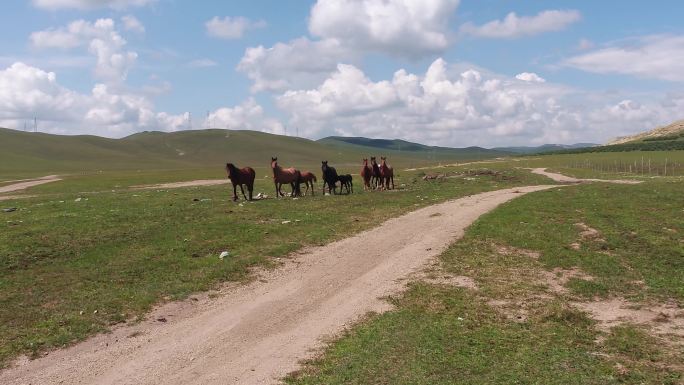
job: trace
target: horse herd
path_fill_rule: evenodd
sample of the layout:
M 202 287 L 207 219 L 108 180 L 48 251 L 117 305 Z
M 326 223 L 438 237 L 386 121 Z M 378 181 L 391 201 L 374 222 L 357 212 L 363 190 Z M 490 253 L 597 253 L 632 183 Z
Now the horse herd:
M 291 196 L 296 197 L 302 195 L 300 185 L 305 183 L 307 195 L 311 189 L 311 194 L 314 195 L 316 176 L 312 172 L 306 171 L 302 172 L 294 168 L 284 168 L 279 165 L 277 157 L 271 157 L 271 166 L 277 197 L 285 196 L 281 189 L 283 184 L 290 184 L 292 188 Z M 387 164 L 386 157 L 381 157 L 381 163 L 377 164 L 376 157 L 370 157 L 370 166 L 367 158 L 363 158 L 363 164 L 360 174 L 364 184 L 364 190 L 375 190 L 394 189 L 393 168 Z M 226 163 L 226 170 L 233 187 L 233 200 L 238 201 L 237 189 L 238 185 L 245 199 L 252 200 L 255 175 L 254 169 L 250 167 L 238 168 L 233 163 Z M 321 167 L 323 183 L 323 192 L 326 193 L 326 185 L 330 194 L 337 194 L 337 183 L 339 182 L 340 195 L 345 189 L 347 194 L 353 193 L 353 179 L 351 174 L 338 174 L 335 168 L 328 165 L 328 161 L 322 161 Z M 245 193 L 243 185 L 247 187 L 249 198 Z

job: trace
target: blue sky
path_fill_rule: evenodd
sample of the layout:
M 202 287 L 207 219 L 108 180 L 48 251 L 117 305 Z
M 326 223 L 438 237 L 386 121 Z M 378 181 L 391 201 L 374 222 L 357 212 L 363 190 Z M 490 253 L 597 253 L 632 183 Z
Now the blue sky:
M 684 30 L 679 19 L 684 12 L 684 3 L 673 1 L 646 2 L 443 0 L 378 0 L 260 1 L 238 2 L 163 0 L 32 0 L 4 2 L 0 21 L 0 126 L 22 129 L 25 122 L 37 116 L 41 131 L 69 134 L 90 134 L 119 137 L 143 130 L 176 130 L 209 127 L 256 130 L 301 135 L 314 139 L 330 135 L 348 135 L 401 138 L 425 143 L 452 146 L 488 146 L 605 141 L 684 118 Z

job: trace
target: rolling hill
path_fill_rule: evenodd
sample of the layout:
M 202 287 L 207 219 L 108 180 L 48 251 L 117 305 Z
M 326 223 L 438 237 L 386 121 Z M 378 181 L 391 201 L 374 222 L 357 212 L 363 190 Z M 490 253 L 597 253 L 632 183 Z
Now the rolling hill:
M 684 141 L 684 119 L 671 124 L 648 131 L 633 135 L 630 136 L 620 137 L 606 144 L 608 145 L 613 145 L 637 142 L 662 141 Z
M 542 152 L 551 152 L 572 149 L 588 148 L 591 147 L 598 146 L 598 144 L 588 143 L 577 143 L 572 145 L 554 144 L 546 144 L 538 146 L 529 146 L 507 147 L 497 147 L 492 149 L 495 150 L 519 154 L 534 154 Z
M 142 132 L 120 139 L 113 139 L 87 135 L 69 136 L 26 132 L 0 128 L 0 173 L 13 174 L 20 172 L 40 172 L 51 173 L 102 170 L 170 169 L 189 169 L 221 165 L 228 161 L 241 165 L 250 165 L 254 167 L 268 167 L 271 156 L 278 156 L 282 164 L 312 167 L 319 165 L 321 160 L 327 160 L 336 165 L 359 165 L 362 158 L 372 155 L 387 155 L 393 164 L 400 166 L 414 166 L 437 162 L 454 162 L 473 159 L 492 158 L 506 153 L 477 148 L 461 149 L 437 148 L 404 142 L 396 149 L 391 146 L 383 148 L 332 140 L 311 141 L 307 139 L 276 135 L 253 131 L 233 131 L 214 129 L 171 132 Z
M 372 139 L 361 137 L 342 137 L 332 136 L 317 140 L 317 142 L 343 150 L 360 152 L 366 154 L 374 154 L 396 158 L 397 157 L 404 157 L 426 159 L 438 162 L 447 161 L 471 160 L 492 158 L 501 156 L 512 155 L 509 151 L 492 150 L 479 147 L 453 148 L 446 147 L 430 146 L 420 144 L 397 139 L 392 140 L 386 139 Z

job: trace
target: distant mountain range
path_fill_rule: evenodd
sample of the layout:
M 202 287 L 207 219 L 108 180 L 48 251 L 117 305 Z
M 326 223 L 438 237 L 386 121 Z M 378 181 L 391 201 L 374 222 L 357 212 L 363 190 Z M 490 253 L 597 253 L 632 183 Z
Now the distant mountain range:
M 531 154 L 543 152 L 549 152 L 560 151 L 570 149 L 576 149 L 592 147 L 599 146 L 599 144 L 589 143 L 578 143 L 569 145 L 557 144 L 546 144 L 532 147 L 530 146 L 504 147 L 497 147 L 492 149 L 495 150 L 514 153 L 519 154 Z
M 466 153 L 474 155 L 499 156 L 515 154 L 528 154 L 598 146 L 598 144 L 588 143 L 579 143 L 570 145 L 554 144 L 546 144 L 538 146 L 522 146 L 498 147 L 490 149 L 479 147 L 454 148 L 424 145 L 397 139 L 392 140 L 386 139 L 371 139 L 363 137 L 347 137 L 331 136 L 319 140 L 317 142 L 334 145 L 352 145 L 361 147 L 382 149 L 396 151 L 402 151 L 425 152 L 439 154 L 447 154 L 456 151 L 462 154 Z

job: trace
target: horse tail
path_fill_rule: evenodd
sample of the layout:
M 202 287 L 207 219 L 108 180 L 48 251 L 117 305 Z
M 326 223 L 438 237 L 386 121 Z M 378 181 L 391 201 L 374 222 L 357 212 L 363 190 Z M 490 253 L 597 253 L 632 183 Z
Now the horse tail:
M 302 174 L 299 170 L 295 170 L 296 179 L 295 184 L 295 191 L 293 191 L 295 196 L 301 196 L 301 192 L 300 185 L 303 181 Z
M 312 175 L 313 182 L 317 182 L 317 176 L 316 178 L 315 174 L 312 173 L 311 175 Z

